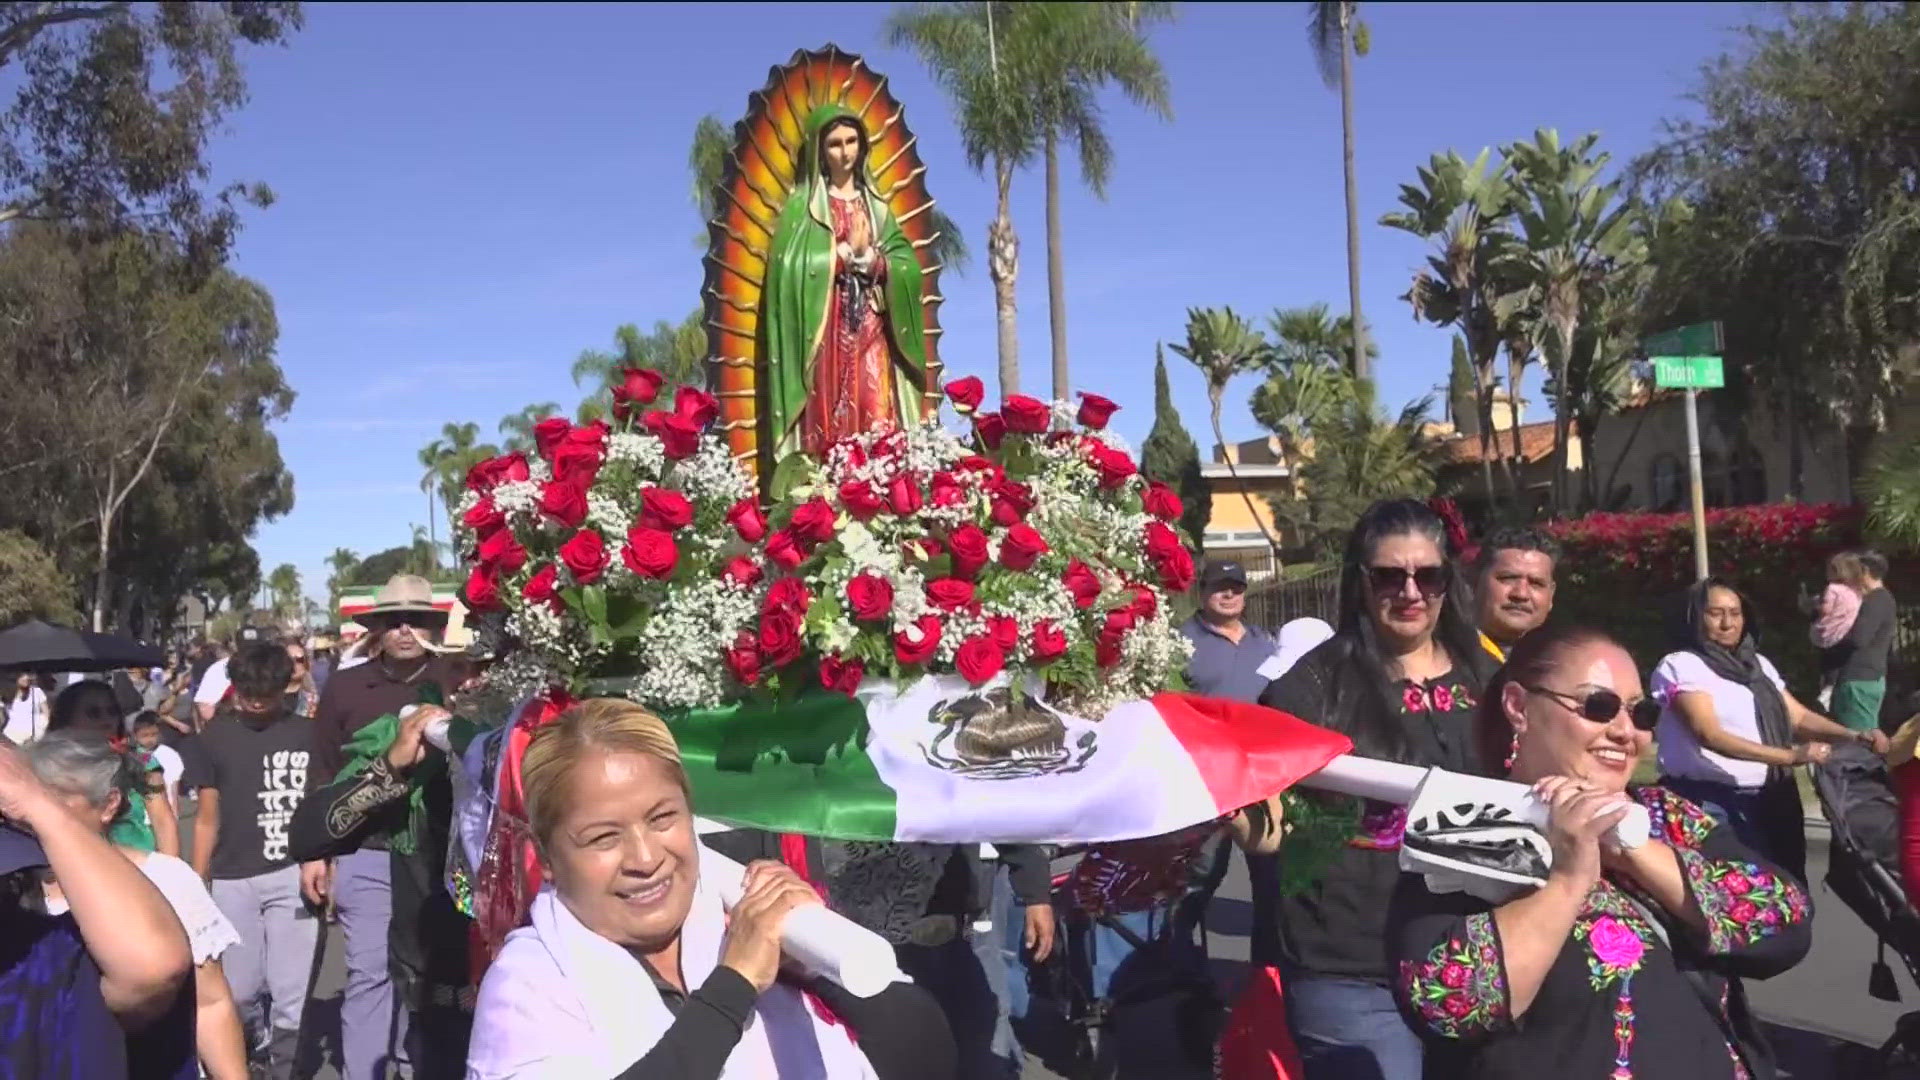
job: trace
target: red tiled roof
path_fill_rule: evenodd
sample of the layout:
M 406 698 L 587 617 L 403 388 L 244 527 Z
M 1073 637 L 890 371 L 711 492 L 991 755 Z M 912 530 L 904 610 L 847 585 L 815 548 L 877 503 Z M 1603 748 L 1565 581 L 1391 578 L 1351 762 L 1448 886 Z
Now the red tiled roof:
M 1552 454 L 1554 443 L 1554 421 L 1544 421 L 1523 425 L 1519 428 L 1523 461 L 1530 462 L 1544 460 Z M 1478 435 L 1456 437 L 1443 445 L 1444 464 L 1478 464 L 1482 459 L 1481 441 Z M 1496 459 L 1510 455 L 1512 451 L 1513 432 L 1509 429 L 1495 432 L 1493 451 Z

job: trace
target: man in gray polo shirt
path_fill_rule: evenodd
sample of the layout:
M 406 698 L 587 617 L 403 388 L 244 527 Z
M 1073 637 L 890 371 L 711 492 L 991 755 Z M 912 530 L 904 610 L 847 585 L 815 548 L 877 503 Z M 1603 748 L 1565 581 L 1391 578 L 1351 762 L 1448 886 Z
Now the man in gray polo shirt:
M 1236 561 L 1209 560 L 1200 576 L 1201 608 L 1179 629 L 1195 646 L 1187 674 L 1189 686 L 1198 694 L 1252 703 L 1257 701 L 1273 676 L 1272 662 L 1280 646 L 1266 630 L 1243 623 L 1247 585 L 1246 573 Z

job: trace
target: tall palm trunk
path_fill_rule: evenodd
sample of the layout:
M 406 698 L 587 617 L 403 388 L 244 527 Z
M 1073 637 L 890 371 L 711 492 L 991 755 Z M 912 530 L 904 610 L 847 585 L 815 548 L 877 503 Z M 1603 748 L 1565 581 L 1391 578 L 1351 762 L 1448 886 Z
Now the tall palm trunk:
M 1367 358 L 1366 331 L 1362 316 L 1360 294 L 1360 248 L 1354 144 L 1352 61 L 1353 57 L 1352 26 L 1353 4 L 1342 2 L 1340 15 L 1341 49 L 1340 71 L 1348 278 L 1352 332 L 1350 371 L 1358 378 L 1371 378 L 1370 364 Z
M 1018 271 L 1018 240 L 1010 217 L 1010 187 L 1013 170 L 1011 162 L 997 158 L 995 164 L 997 195 L 996 215 L 988 230 L 989 273 L 994 289 L 996 307 L 1000 391 L 1002 399 L 1019 392 L 1019 372 L 1015 285 Z
M 1508 351 L 1509 418 L 1510 440 L 1512 448 L 1509 467 L 1512 471 L 1513 493 L 1516 507 L 1525 506 L 1524 492 L 1522 487 L 1525 465 L 1522 434 L 1520 430 L 1522 417 L 1519 391 L 1528 361 L 1527 353 L 1516 354 L 1510 345 Z
M 1262 520 L 1245 484 L 1239 477 L 1234 453 L 1230 452 L 1222 430 L 1221 415 L 1223 404 L 1224 384 L 1218 386 L 1210 385 L 1208 390 L 1211 408 L 1210 415 L 1212 429 L 1223 460 L 1241 495 L 1251 518 L 1269 546 L 1269 556 L 1278 559 L 1279 545 Z
M 1568 436 L 1571 420 L 1572 393 L 1567 380 L 1570 367 L 1570 357 L 1578 320 L 1576 316 L 1570 314 L 1554 321 L 1560 341 L 1555 363 L 1556 381 L 1559 391 L 1555 412 L 1554 485 L 1554 507 L 1556 514 L 1565 510 L 1570 493 L 1570 477 L 1568 473 Z
M 1066 322 L 1061 218 L 1059 200 L 1060 191 L 1057 136 L 1049 129 L 1044 140 L 1045 174 L 1045 201 L 1052 377 L 1052 395 L 1055 400 L 1068 400 L 1070 396 L 1070 382 L 1066 340 Z

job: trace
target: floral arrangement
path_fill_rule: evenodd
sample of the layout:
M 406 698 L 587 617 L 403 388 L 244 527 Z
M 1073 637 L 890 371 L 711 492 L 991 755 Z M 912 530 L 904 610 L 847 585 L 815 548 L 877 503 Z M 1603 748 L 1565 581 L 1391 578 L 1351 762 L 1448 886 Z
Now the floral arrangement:
M 752 562 L 747 524 L 759 518 L 754 482 L 710 430 L 718 410 L 712 396 L 683 386 L 668 404 L 660 400 L 664 379 L 657 371 L 629 370 L 614 391 L 614 421 L 574 425 L 562 417 L 543 420 L 534 429 L 536 454 L 509 453 L 474 466 L 457 514 L 472 570 L 463 591 L 468 608 L 523 645 L 493 670 L 488 681 L 526 695 L 556 686 L 578 691 L 589 684 L 606 693 L 608 680 L 633 699 L 660 710 L 718 705 L 737 696 L 742 688 L 729 677 L 724 657 L 740 635 L 758 628 L 762 592 L 758 574 L 728 571 Z
M 1144 480 L 1123 443 L 1105 427 L 1117 405 L 1097 395 L 1084 394 L 1078 407 L 1011 395 L 997 412 L 981 412 L 981 381 L 968 377 L 946 385 L 947 398 L 972 426 L 964 437 L 932 421 L 906 430 L 870 433 L 840 441 L 818 462 L 804 460 L 768 515 L 775 527 L 764 536 L 765 588 L 754 630 L 742 629 L 725 653 L 726 667 L 743 686 L 809 681 L 850 694 L 867 675 L 906 680 L 924 673 L 955 673 L 977 686 L 1007 671 L 1031 673 L 1055 696 L 1096 717 L 1111 703 L 1150 695 L 1177 684 L 1192 648 L 1171 623 L 1167 594 L 1191 586 L 1194 559 L 1171 524 L 1181 513 L 1180 499 L 1164 485 Z M 755 569 L 742 563 L 741 579 L 757 586 Z

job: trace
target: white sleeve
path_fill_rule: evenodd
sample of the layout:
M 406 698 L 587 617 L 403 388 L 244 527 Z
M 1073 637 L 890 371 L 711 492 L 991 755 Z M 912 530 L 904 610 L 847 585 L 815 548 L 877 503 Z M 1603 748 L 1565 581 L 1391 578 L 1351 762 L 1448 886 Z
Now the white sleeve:
M 1783 694 L 1787 692 L 1787 688 L 1782 678 L 1774 664 L 1764 656 L 1759 656 L 1759 664 L 1763 673 Z
M 203 882 L 187 863 L 175 857 L 152 851 L 139 864 L 141 871 L 162 892 L 187 932 L 195 966 L 220 958 L 228 948 L 239 943 L 239 937 L 232 924 L 216 905 Z
M 1669 654 L 1656 667 L 1652 675 L 1650 695 L 1664 705 L 1671 704 L 1673 697 L 1681 692 L 1710 690 L 1710 684 L 1706 681 L 1712 674 L 1695 654 L 1683 651 Z
M 196 705 L 217 705 L 224 697 L 230 686 L 227 663 L 223 660 L 209 666 L 193 699 Z

